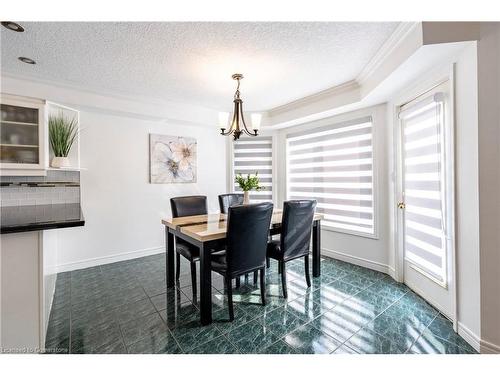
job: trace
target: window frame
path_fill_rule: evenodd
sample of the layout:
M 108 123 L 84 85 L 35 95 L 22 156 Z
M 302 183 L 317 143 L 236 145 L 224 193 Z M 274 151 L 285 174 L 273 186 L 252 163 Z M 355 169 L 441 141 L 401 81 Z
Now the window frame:
M 298 126 L 289 131 L 285 132 L 284 136 L 285 158 L 285 179 L 284 183 L 285 187 L 284 191 L 285 195 L 284 200 L 289 200 L 290 192 L 289 180 L 290 176 L 289 169 L 289 153 L 288 136 L 308 130 L 313 131 L 318 128 L 330 125 L 335 125 L 369 116 L 372 118 L 372 175 L 373 197 L 373 233 L 358 232 L 358 231 L 322 225 L 321 229 L 330 232 L 378 240 L 379 238 L 379 188 L 378 181 L 379 177 L 378 158 L 378 150 L 379 146 L 378 137 L 378 125 L 383 116 L 379 111 L 380 106 L 376 106 L 341 115 L 326 118 Z

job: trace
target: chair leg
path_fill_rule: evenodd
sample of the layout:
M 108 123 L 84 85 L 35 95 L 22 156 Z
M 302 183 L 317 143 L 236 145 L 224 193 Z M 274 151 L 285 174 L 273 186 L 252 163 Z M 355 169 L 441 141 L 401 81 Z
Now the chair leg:
M 269 268 L 270 266 L 270 260 L 267 256 L 266 258 L 266 267 Z
M 240 276 L 236 277 L 236 288 L 240 288 L 240 277 L 238 277 Z
M 245 274 L 244 279 L 245 284 L 248 284 L 249 274 Z
M 311 284 L 309 270 L 309 257 L 307 254 L 304 259 L 305 271 L 306 282 L 309 289 L 310 286 L 311 288 Z
M 286 275 L 286 270 L 285 263 L 284 261 L 280 261 L 281 265 L 281 276 L 282 282 L 283 294 L 284 298 L 287 298 L 287 294 Z
M 234 319 L 233 300 L 232 295 L 232 280 L 228 277 L 226 276 L 225 280 L 227 293 L 228 298 L 229 318 L 230 321 L 233 321 Z
M 282 272 L 282 262 L 280 261 L 278 261 L 278 274 L 281 274 Z
M 265 268 L 262 268 L 260 271 L 260 285 L 261 295 L 262 305 L 266 305 L 266 296 L 265 298 L 266 293 L 265 274 Z M 258 271 L 255 271 L 254 275 L 256 275 L 256 272 Z
M 180 275 L 180 254 L 178 253 L 176 253 L 176 281 L 179 281 Z
M 193 303 L 197 302 L 196 301 L 197 289 L 196 267 L 196 263 L 192 262 L 190 263 L 191 271 L 192 290 L 193 292 Z

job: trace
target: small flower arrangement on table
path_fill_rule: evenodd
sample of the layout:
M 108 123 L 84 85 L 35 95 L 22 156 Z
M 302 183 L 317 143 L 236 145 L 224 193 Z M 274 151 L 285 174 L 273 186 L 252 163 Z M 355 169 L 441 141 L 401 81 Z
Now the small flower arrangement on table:
M 245 178 L 242 174 L 237 174 L 235 178 L 235 182 L 237 183 L 244 193 L 244 199 L 243 204 L 249 204 L 249 191 L 253 190 L 258 191 L 266 189 L 260 185 L 260 182 L 257 171 L 254 175 L 248 174 Z

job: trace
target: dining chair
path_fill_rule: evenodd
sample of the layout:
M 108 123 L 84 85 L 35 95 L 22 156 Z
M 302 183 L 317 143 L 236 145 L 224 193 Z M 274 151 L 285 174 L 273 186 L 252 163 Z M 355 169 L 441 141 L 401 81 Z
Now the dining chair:
M 239 193 L 231 193 L 227 194 L 222 194 L 218 196 L 220 211 L 222 213 L 227 215 L 229 207 L 236 205 L 240 205 L 243 204 L 244 196 L 243 194 Z
M 228 214 L 229 207 L 236 205 L 242 205 L 244 200 L 244 195 L 240 193 L 230 193 L 226 194 L 222 194 L 218 196 L 220 211 L 223 214 Z M 239 276 L 236 280 L 236 287 L 239 288 L 240 286 L 240 280 Z M 254 272 L 254 285 L 257 281 L 257 272 Z M 245 274 L 245 283 L 248 279 L 248 274 Z
M 267 257 L 275 259 L 279 262 L 279 271 L 281 274 L 282 285 L 284 298 L 287 298 L 286 271 L 286 262 L 299 258 L 304 257 L 306 283 L 309 288 L 311 284 L 309 272 L 309 254 L 313 220 L 316 204 L 316 200 L 293 200 L 284 202 L 281 229 L 281 235 L 279 240 L 270 241 L 267 246 Z
M 234 311 L 232 293 L 232 279 L 237 278 L 242 275 L 256 271 L 260 272 L 260 286 L 262 305 L 266 304 L 265 292 L 266 251 L 268 238 L 268 233 L 271 221 L 273 206 L 272 202 L 255 204 L 232 206 L 228 210 L 226 244 L 226 253 L 212 253 L 211 258 L 211 269 L 224 277 L 228 298 L 228 304 L 230 321 L 234 321 Z
M 188 216 L 203 215 L 207 214 L 207 196 L 183 196 L 181 197 L 175 197 L 170 199 L 173 218 Z M 180 255 L 184 257 L 190 262 L 193 296 L 197 295 L 196 263 L 200 258 L 199 248 L 176 236 L 176 282 L 178 282 L 180 277 Z

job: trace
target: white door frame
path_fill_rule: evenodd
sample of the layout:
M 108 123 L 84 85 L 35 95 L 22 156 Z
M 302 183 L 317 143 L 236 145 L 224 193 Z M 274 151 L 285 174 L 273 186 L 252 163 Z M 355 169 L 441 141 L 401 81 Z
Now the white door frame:
M 397 208 L 397 204 L 402 201 L 403 183 L 402 185 L 403 175 L 402 167 L 401 128 L 398 113 L 401 106 L 422 95 L 429 91 L 433 88 L 447 81 L 449 82 L 450 99 L 448 104 L 449 106 L 449 125 L 451 127 L 449 143 L 452 151 L 456 156 L 455 143 L 455 64 L 452 64 L 436 71 L 418 83 L 401 94 L 394 100 L 393 113 L 394 135 L 394 167 L 395 171 L 394 176 L 394 181 L 395 191 L 393 205 L 394 222 L 396 226 L 395 231 L 395 279 L 402 283 L 404 279 L 404 235 L 400 229 L 403 228 L 403 216 L 400 209 Z M 452 243 L 451 246 L 450 259 L 447 260 L 450 271 L 448 287 L 452 297 L 452 309 L 450 318 L 453 324 L 454 330 L 457 331 L 457 323 L 458 319 L 457 302 L 456 261 L 456 240 L 455 235 L 456 219 L 455 226 L 449 229 Z M 455 156 L 451 161 L 451 186 L 447 187 L 449 190 L 450 199 L 453 204 L 450 205 L 451 215 L 455 216 L 455 175 Z

